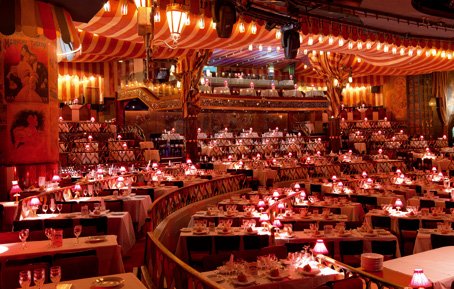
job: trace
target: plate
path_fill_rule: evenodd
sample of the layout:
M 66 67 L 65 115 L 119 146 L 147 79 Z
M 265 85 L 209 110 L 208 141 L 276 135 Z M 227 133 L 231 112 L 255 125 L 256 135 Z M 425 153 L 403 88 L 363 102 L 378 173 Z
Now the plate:
M 180 231 L 183 232 L 190 232 L 193 230 L 190 228 L 181 228 Z
M 216 275 L 208 275 L 207 277 L 211 279 L 212 280 L 217 283 L 221 283 L 225 280 L 222 276 Z
M 232 284 L 239 286 L 246 286 L 254 284 L 256 281 L 253 279 L 251 279 L 245 282 L 237 281 L 239 280 L 236 279 L 232 280 Z
M 120 216 L 124 215 L 125 212 L 111 212 L 110 214 L 114 216 Z
M 250 235 L 257 235 L 258 233 L 258 231 L 256 230 L 254 230 L 250 232 L 246 231 L 245 230 L 245 234 Z
M 375 237 L 378 235 L 375 233 L 364 233 L 363 236 L 366 237 Z
M 226 232 L 221 230 L 217 232 L 218 234 L 225 235 L 233 234 L 234 233 L 230 230 Z
M 268 274 L 267 277 L 269 279 L 273 281 L 276 281 L 281 280 L 289 276 L 288 275 L 286 272 L 280 272 L 280 275 L 278 276 L 272 276 Z
M 112 277 L 107 276 L 109 277 L 102 277 L 97 279 L 92 283 L 92 287 L 90 288 L 118 288 L 124 285 L 125 280 L 123 278 L 119 277 L 111 276 Z
M 88 237 L 88 238 L 86 242 L 89 243 L 97 243 L 107 241 L 107 240 L 106 236 L 92 236 Z
M 208 233 L 208 231 L 206 230 L 202 230 L 204 231 L 193 231 L 193 234 L 196 235 L 204 235 Z
M 302 275 L 309 276 L 314 276 L 320 273 L 321 272 L 320 269 L 316 268 L 311 268 L 313 269 L 309 272 L 301 270 L 300 272 Z

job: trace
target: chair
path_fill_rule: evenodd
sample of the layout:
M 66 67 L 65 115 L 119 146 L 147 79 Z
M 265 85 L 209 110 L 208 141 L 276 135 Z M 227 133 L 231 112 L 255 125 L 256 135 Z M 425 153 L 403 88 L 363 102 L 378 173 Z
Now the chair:
M 416 238 L 418 232 L 417 231 L 419 228 L 419 221 L 418 219 L 414 219 L 398 218 L 399 233 L 401 249 L 402 255 L 411 255 L 413 251 Z
M 321 194 L 322 190 L 322 185 L 320 184 L 310 184 L 310 190 L 311 194 L 317 193 Z
M 377 198 L 372 196 L 368 196 L 358 195 L 356 197 L 358 203 L 361 203 L 364 211 L 367 213 L 368 211 L 372 209 L 376 209 L 378 207 Z
M 54 255 L 52 266 L 60 266 L 62 272 L 61 281 L 79 279 L 98 276 L 99 275 L 98 271 L 98 259 L 97 255 L 96 250 L 85 250 L 87 251 L 82 251 L 62 253 L 58 253 Z
M 435 207 L 435 202 L 434 200 L 420 199 L 420 202 L 419 207 L 422 208 L 430 208 Z
M 18 278 L 20 272 L 25 270 L 29 270 L 33 273 L 34 269 L 44 268 L 47 273 L 51 265 L 52 260 L 51 256 L 46 255 L 44 256 L 36 257 L 32 258 L 18 259 L 12 259 L 6 260 L 3 267 L 1 271 L 1 281 L 0 288 L 5 289 L 14 289 L 19 287 Z M 48 280 L 50 278 L 45 278 Z
M 283 259 L 287 258 L 288 253 L 287 248 L 286 246 L 270 246 L 259 249 L 259 252 L 258 256 L 274 255 L 279 259 Z
M 39 219 L 35 219 L 37 220 L 24 220 L 16 221 L 18 220 L 13 221 L 13 231 L 19 231 L 23 229 L 28 229 L 31 231 L 43 230 L 43 221 Z
M 454 209 L 454 201 L 445 201 L 445 211 L 446 213 L 450 213 L 450 211 L 453 207 Z
M 447 246 L 454 246 L 454 236 L 450 235 L 431 234 L 430 237 L 431 239 L 432 249 L 434 249 Z
M 243 239 L 244 250 L 260 249 L 269 245 L 269 236 L 267 235 L 245 235 L 244 234 Z
M 389 231 L 391 231 L 391 217 L 387 216 L 380 216 L 372 215 L 371 218 L 372 226 L 374 229 L 378 228 L 385 229 Z
M 422 228 L 432 229 L 436 229 L 438 223 L 442 223 L 442 221 L 438 220 L 433 220 L 423 219 L 421 220 L 422 226 Z
M 316 224 L 316 222 L 315 222 L 298 221 L 293 223 L 293 231 L 304 231 L 306 229 L 310 229 L 310 225 L 312 224 Z
M 388 260 L 396 258 L 396 253 L 397 241 L 395 240 L 386 241 L 380 240 L 372 240 L 371 242 L 372 252 L 381 254 L 384 256 L 384 260 Z
M 102 217 L 90 218 L 82 218 L 79 220 L 79 224 L 82 225 L 82 231 L 81 236 L 105 235 L 107 234 L 108 222 L 108 217 L 106 216 L 100 216 Z
M 216 253 L 222 253 L 236 251 L 240 249 L 240 236 L 215 236 L 214 239 L 215 249 Z
M 188 260 L 191 265 L 196 264 L 197 264 L 201 265 L 204 257 L 211 254 L 212 250 L 212 237 L 208 236 L 200 236 L 196 237 L 188 237 L 186 240 L 188 256 Z
M 306 243 L 285 243 L 285 247 L 287 248 L 287 252 L 293 252 L 291 253 L 298 252 L 299 252 L 303 250 L 305 246 L 313 247 L 313 244 L 309 242 L 304 242 Z
M 260 249 L 252 249 L 250 250 L 241 250 L 233 252 L 233 254 L 235 258 L 235 260 L 243 260 L 249 262 L 253 262 L 257 261 L 257 256 L 258 258 Z M 231 254 L 229 253 L 225 253 L 229 255 Z
M 123 200 L 106 200 L 105 203 L 106 209 L 111 211 L 112 212 L 123 212 Z
M 345 263 L 348 265 L 355 267 L 359 267 L 361 262 L 360 257 L 363 252 L 363 240 L 354 240 L 350 241 L 340 241 L 339 244 L 339 251 L 341 259 L 341 262 Z
M 222 254 L 208 255 L 204 256 L 202 259 L 202 267 L 203 271 L 210 271 L 215 270 L 229 260 L 231 254 L 227 253 L 220 253 Z
M 90 210 L 94 210 L 94 204 L 100 204 L 100 202 L 98 201 L 87 201 L 83 202 L 71 202 L 71 212 L 81 212 L 81 207 L 84 206 L 88 206 L 89 211 Z
M 345 222 L 346 224 L 346 229 L 348 230 L 353 229 L 357 229 L 355 228 L 361 227 L 363 222 L 361 221 L 349 221 Z
M 19 238 L 19 232 L 0 232 L 0 244 L 15 243 L 20 241 Z
M 66 238 L 70 238 L 74 237 L 73 230 L 73 220 L 71 219 L 45 219 L 44 222 L 44 228 L 62 229 L 63 231 L 63 237 Z
M 362 289 L 363 287 L 363 281 L 360 277 L 354 276 L 356 277 L 351 277 L 344 279 L 334 281 L 330 281 L 316 288 L 319 289 Z

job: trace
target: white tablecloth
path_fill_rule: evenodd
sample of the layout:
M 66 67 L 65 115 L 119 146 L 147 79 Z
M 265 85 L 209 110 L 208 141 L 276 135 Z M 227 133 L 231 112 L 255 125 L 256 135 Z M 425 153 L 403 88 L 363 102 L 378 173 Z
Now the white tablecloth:
M 419 268 L 423 269 L 425 274 L 433 283 L 433 289 L 447 289 L 451 288 L 451 285 L 454 280 L 454 259 L 450 257 L 454 255 L 454 246 L 449 247 L 444 247 L 404 257 L 386 261 L 382 264 L 386 268 L 392 270 L 411 276 L 415 268 Z
M 79 244 L 76 244 L 76 238 L 71 238 L 63 239 L 63 245 L 60 247 L 50 247 L 50 243 L 48 240 L 44 241 L 37 241 L 27 242 L 25 250 L 22 248 L 22 244 L 20 242 L 0 245 L 0 249 L 8 249 L 6 250 L 1 250 L 0 261 L 2 263 L 10 259 L 17 259 L 49 255 L 53 255 L 57 253 L 70 252 L 91 249 L 96 249 L 99 262 L 99 273 L 102 275 L 109 274 L 124 273 L 124 267 L 121 255 L 121 249 L 117 242 L 117 237 L 113 235 L 106 235 L 106 241 L 102 242 L 91 243 L 87 242 L 88 237 L 79 237 Z
M 414 247 L 413 254 L 424 252 L 430 250 L 432 250 L 432 245 L 430 235 L 432 233 L 437 233 L 436 231 L 438 230 L 434 229 L 427 229 L 423 232 L 419 231 L 416 238 Z M 450 232 L 449 234 L 445 234 L 448 235 L 453 236 L 454 232 Z
M 139 279 L 135 277 L 133 273 L 125 273 L 121 274 L 111 275 L 112 276 L 123 278 L 125 280 L 124 285 L 120 288 L 125 289 L 147 289 Z M 100 277 L 94 277 L 92 278 L 80 279 L 68 281 L 61 282 L 60 284 L 72 284 L 72 289 L 92 288 L 91 287 L 94 281 Z M 43 285 L 43 289 L 55 289 L 55 285 L 51 283 Z

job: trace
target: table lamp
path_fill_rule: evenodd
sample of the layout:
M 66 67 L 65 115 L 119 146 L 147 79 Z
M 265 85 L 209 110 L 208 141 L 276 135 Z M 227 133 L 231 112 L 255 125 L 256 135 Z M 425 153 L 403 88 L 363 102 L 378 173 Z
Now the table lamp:
M 275 219 L 273 223 L 273 226 L 277 228 L 278 228 L 282 227 L 282 223 L 279 221 L 281 220 Z
M 78 198 L 80 196 L 80 192 L 82 189 L 80 184 L 76 184 L 74 187 L 75 194 L 75 198 Z
M 276 199 L 279 198 L 280 195 L 278 191 L 274 191 L 272 196 L 274 196 L 272 197 Z
M 418 269 L 414 269 L 414 272 L 410 283 L 409 286 L 413 288 L 427 288 L 432 286 L 432 284 L 425 275 L 422 269 L 416 268 Z
M 300 184 L 296 183 L 294 186 L 294 189 L 297 193 L 300 189 Z
M 32 209 L 32 212 L 33 216 L 37 216 L 37 214 L 36 213 L 39 207 L 39 206 L 41 203 L 38 197 L 34 197 L 30 200 L 29 204 Z
M 328 252 L 328 250 L 322 239 L 317 239 L 316 243 L 313 249 L 313 253 L 317 255 L 321 254 L 322 255 L 327 254 Z
M 125 180 L 123 176 L 119 176 L 117 179 L 117 180 L 116 184 L 117 188 L 122 188 L 124 186 L 124 182 Z
M 256 205 L 259 207 L 260 211 L 263 211 L 265 206 L 265 204 L 264 200 L 259 200 L 258 204 Z
M 282 212 L 285 208 L 285 204 L 281 202 L 280 202 L 277 207 L 278 207 L 278 209 Z
M 10 191 L 10 196 L 15 198 L 15 202 L 17 205 L 18 201 L 19 196 L 20 198 L 20 192 L 21 194 L 22 190 L 18 184 L 18 181 L 12 181 L 12 187 Z
M 398 198 L 395 202 L 394 205 L 399 212 L 400 210 L 403 206 L 403 204 L 402 200 Z
M 259 220 L 262 226 L 265 227 L 266 227 L 266 224 L 267 226 L 269 219 L 270 221 L 268 214 L 266 213 L 262 213 Z

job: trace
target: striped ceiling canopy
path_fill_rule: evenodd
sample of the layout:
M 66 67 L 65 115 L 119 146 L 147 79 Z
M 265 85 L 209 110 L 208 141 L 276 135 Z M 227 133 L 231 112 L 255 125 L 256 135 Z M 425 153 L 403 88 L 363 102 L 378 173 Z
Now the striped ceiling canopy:
M 301 28 L 301 46 L 296 60 L 285 59 L 279 36 L 276 29 L 266 30 L 264 23 L 253 21 L 249 18 L 240 18 L 234 26 L 232 36 L 227 39 L 217 37 L 216 29 L 213 29 L 209 6 L 202 10 L 198 5 L 209 1 L 187 0 L 186 4 L 190 3 L 190 24 L 185 26 L 175 49 L 168 47 L 171 43 L 169 30 L 166 19 L 165 9 L 167 2 L 161 0 L 159 5 L 160 22 L 154 23 L 153 58 L 158 59 L 179 57 L 194 49 L 213 49 L 214 52 L 210 60 L 210 65 L 244 68 L 251 67 L 263 67 L 271 64 L 281 67 L 296 61 L 296 73 L 316 77 L 307 59 L 309 54 L 332 53 L 339 53 L 355 55 L 351 64 L 353 75 L 359 77 L 370 75 L 406 75 L 427 73 L 435 71 L 454 70 L 454 47 L 452 42 L 431 40 L 426 41 L 402 39 L 392 34 L 374 34 L 349 25 L 334 27 L 320 21 L 315 25 L 314 18 L 307 18 L 305 23 L 312 23 Z M 119 0 L 109 0 L 110 11 L 102 9 L 87 23 L 76 23 L 79 33 L 83 52 L 72 61 L 82 62 L 98 62 L 120 60 L 131 58 L 140 58 L 146 56 L 143 38 L 137 34 L 137 10 L 133 1 Z M 127 2 L 127 13 L 122 13 L 121 6 Z M 203 28 L 199 27 L 201 19 L 205 24 Z M 253 26 L 257 28 L 253 34 Z

